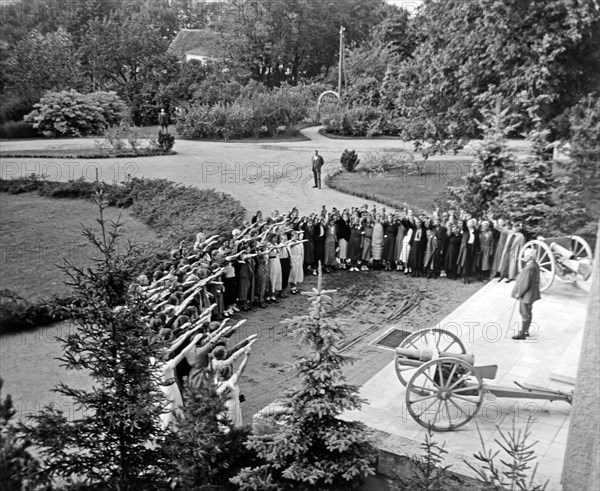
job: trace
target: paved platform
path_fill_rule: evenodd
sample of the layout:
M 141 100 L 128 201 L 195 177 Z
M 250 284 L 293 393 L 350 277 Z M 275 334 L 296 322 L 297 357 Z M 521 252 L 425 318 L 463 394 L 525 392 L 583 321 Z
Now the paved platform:
M 554 380 L 551 374 L 565 366 L 577 366 L 579 353 L 574 347 L 584 327 L 588 297 L 588 293 L 573 286 L 557 282 L 534 305 L 533 314 L 532 337 L 525 341 L 515 341 L 510 338 L 517 332 L 520 319 L 517 308 L 513 313 L 515 302 L 510 296 L 513 284 L 499 283 L 494 280 L 481 289 L 436 326 L 457 334 L 465 345 L 468 353 L 475 354 L 475 366 L 498 364 L 497 377 L 485 383 L 516 387 L 512 381 L 522 382 L 564 391 L 573 391 L 573 385 Z M 444 441 L 452 462 L 459 462 L 463 459 L 473 462 L 472 455 L 481 449 L 481 437 L 488 448 L 500 449 L 495 440 L 500 438 L 500 429 L 505 434 L 514 427 L 523 430 L 530 419 L 531 442 L 535 442 L 538 467 L 534 482 L 542 483 L 548 480 L 548 491 L 562 490 L 560 482 L 568 432 L 570 405 L 563 401 L 543 401 L 528 399 L 499 398 L 487 393 L 481 410 L 471 422 L 453 432 L 439 432 L 435 434 L 438 443 Z M 363 385 L 359 394 L 370 402 L 362 410 L 345 413 L 344 418 L 362 421 L 372 428 L 390 434 L 388 446 L 392 446 L 396 436 L 399 448 L 406 448 L 406 441 L 423 442 L 427 431 L 408 414 L 405 398 L 407 392 L 398 379 L 393 361 Z M 466 465 L 450 469 L 471 476 L 475 475 Z

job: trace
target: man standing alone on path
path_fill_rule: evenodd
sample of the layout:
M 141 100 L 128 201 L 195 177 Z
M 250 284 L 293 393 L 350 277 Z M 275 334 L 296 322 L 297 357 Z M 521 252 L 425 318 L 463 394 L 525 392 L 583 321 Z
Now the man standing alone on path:
M 525 268 L 519 273 L 511 296 L 519 301 L 519 308 L 522 319 L 522 325 L 518 334 L 511 339 L 520 340 L 526 339 L 529 335 L 529 329 L 532 319 L 532 304 L 541 298 L 540 291 L 540 270 L 536 258 L 535 250 L 528 248 L 523 254 L 526 264 Z
M 164 108 L 162 108 L 159 114 L 158 119 L 159 124 L 161 128 L 161 131 L 166 132 L 168 132 L 169 119 L 167 113 L 166 113 Z
M 319 154 L 316 149 L 315 154 L 312 158 L 312 167 L 314 178 L 315 185 L 312 187 L 321 189 L 321 170 L 324 164 L 323 158 Z

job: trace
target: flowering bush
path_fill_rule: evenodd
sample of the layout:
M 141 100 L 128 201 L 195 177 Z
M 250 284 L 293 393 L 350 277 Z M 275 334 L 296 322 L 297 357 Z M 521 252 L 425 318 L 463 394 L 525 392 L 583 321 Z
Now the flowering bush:
M 95 92 L 88 94 L 82 94 L 73 90 L 47 93 L 38 103 L 34 105 L 34 110 L 25 116 L 25 121 L 33 124 L 34 129 L 48 137 L 67 136 L 81 136 L 101 134 L 107 128 L 117 124 L 126 117 L 127 108 L 121 99 L 113 92 Z

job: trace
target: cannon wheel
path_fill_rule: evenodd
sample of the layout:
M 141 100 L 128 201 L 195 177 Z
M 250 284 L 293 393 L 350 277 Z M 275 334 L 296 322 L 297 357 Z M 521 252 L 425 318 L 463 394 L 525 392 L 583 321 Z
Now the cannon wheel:
M 536 259 L 540 268 L 540 291 L 545 291 L 550 288 L 554 280 L 556 273 L 556 264 L 553 253 L 550 248 L 545 242 L 538 240 L 531 240 L 525 244 L 521 250 L 521 254 L 519 258 L 519 271 L 524 268 L 526 263 L 523 256 L 525 250 L 532 247 L 536 253 Z
M 571 241 L 571 250 L 576 257 L 577 260 L 588 259 L 591 265 L 593 258 L 593 253 L 588 243 L 582 238 L 574 235 L 570 237 Z
M 420 366 L 409 382 L 406 393 L 406 401 L 408 410 L 415 421 L 423 427 L 437 431 L 450 431 L 460 428 L 472 420 L 481 408 L 483 402 L 485 389 L 482 379 L 471 364 L 457 358 L 446 357 L 430 361 Z
M 463 354 L 467 353 L 464 345 L 458 336 L 447 330 L 436 328 L 430 328 L 413 332 L 409 335 L 400 343 L 399 348 L 414 349 L 429 349 L 434 351 L 434 358 L 437 358 L 440 352 Z M 401 365 L 402 358 L 396 354 L 396 360 L 395 367 L 397 375 L 403 386 L 406 386 L 409 380 L 418 368 L 411 366 Z

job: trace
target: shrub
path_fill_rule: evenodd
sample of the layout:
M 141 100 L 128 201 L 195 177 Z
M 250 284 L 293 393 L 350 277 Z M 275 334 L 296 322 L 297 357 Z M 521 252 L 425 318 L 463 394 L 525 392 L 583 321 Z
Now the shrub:
M 104 132 L 104 138 L 107 144 L 111 146 L 115 151 L 120 152 L 125 151 L 126 141 L 131 149 L 131 150 L 137 154 L 140 150 L 140 139 L 143 135 L 142 128 L 122 122 L 120 124 L 108 127 Z
M 226 139 L 252 137 L 257 137 L 264 133 L 270 136 L 276 135 L 280 126 L 285 126 L 287 134 L 290 134 L 294 126 L 308 115 L 310 100 L 309 89 L 285 86 L 275 89 L 269 90 L 258 84 L 252 84 L 249 88 L 245 89 L 236 100 L 228 102 L 220 102 L 210 105 L 204 103 L 188 105 L 183 111 L 177 121 L 177 132 L 185 138 L 193 139 L 204 138 Z
M 24 117 L 27 122 L 33 123 L 33 127 L 48 137 L 65 136 L 81 136 L 101 134 L 107 127 L 118 124 L 126 115 L 126 106 L 114 92 L 96 92 L 84 95 L 74 91 L 63 91 L 46 94 L 38 103 L 34 105 L 35 109 Z
M 365 136 L 369 138 L 381 135 L 398 135 L 397 126 L 386 110 L 377 107 L 365 106 L 353 106 L 355 107 L 339 109 L 324 119 L 324 123 L 327 132 L 343 136 Z
M 33 125 L 24 121 L 8 121 L 10 122 L 3 123 L 0 127 L 0 138 L 11 139 L 34 138 L 38 136 L 38 132 L 34 129 Z
M 350 151 L 345 149 L 341 156 L 340 161 L 344 169 L 349 172 L 354 172 L 356 168 L 360 162 L 356 153 L 354 150 Z
M 33 304 L 17 294 L 7 289 L 0 290 L 0 334 L 20 331 L 50 324 L 65 319 L 66 315 L 62 307 L 67 306 L 71 299 L 65 298 L 63 299 L 55 297 L 48 301 L 44 301 Z
M 3 100 L 0 109 L 0 123 L 5 123 L 11 121 L 18 122 L 23 120 L 24 116 L 33 110 L 33 106 L 36 101 L 26 97 L 14 97 Z
M 175 139 L 173 135 L 163 132 L 159 132 L 157 144 L 159 148 L 162 152 L 166 153 L 170 152 L 174 145 Z
M 394 170 L 401 169 L 407 175 L 422 175 L 424 162 L 417 162 L 414 158 L 413 152 L 399 151 L 397 152 L 382 152 L 368 153 L 361 169 L 370 174 L 382 174 Z

